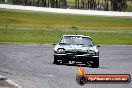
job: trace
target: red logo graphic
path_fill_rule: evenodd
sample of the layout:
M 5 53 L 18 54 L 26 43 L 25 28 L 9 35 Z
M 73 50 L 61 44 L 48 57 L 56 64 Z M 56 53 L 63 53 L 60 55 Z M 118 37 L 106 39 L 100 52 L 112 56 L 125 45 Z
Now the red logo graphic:
M 131 79 L 131 76 L 128 74 L 86 74 L 86 72 L 84 68 L 80 67 L 78 68 L 78 72 L 76 76 L 76 80 L 78 84 L 83 85 L 87 83 L 115 83 L 113 84 L 118 83 L 130 83 Z

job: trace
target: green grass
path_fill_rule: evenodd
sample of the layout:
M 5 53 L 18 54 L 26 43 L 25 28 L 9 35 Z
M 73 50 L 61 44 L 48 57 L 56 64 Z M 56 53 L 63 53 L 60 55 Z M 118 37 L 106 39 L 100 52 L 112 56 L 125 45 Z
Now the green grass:
M 81 29 L 86 29 L 84 30 L 91 29 L 121 29 L 125 30 L 126 29 L 132 29 L 132 18 L 114 17 L 107 17 L 91 16 L 79 16 L 71 15 L 53 14 L 47 13 L 25 12 L 16 11 L 10 10 L 0 9 L 0 25 L 17 26 L 25 25 L 24 26 L 24 27 L 29 26 L 42 26 L 49 29 L 59 28 L 59 29 L 63 28 L 68 29 L 72 27 L 73 26 L 78 26 L 80 30 Z
M 90 16 L 82 16 L 76 15 L 56 14 L 46 13 L 36 12 L 18 11 L 10 10 L 0 9 L 0 43 L 35 43 L 39 44 L 52 43 L 57 43 L 62 35 L 67 34 L 76 34 L 76 31 L 70 27 L 75 26 L 79 27 L 78 28 L 77 34 L 79 34 L 88 35 L 92 37 L 96 44 L 126 44 L 131 45 L 132 43 L 131 38 L 132 40 L 132 18 L 126 17 L 110 17 Z
M 62 35 L 67 34 L 76 34 L 76 31 L 72 30 L 71 31 L 61 30 L 34 30 L 22 29 L 24 30 L 16 29 L 3 29 L 1 30 L 0 31 L 0 42 L 3 43 L 35 43 L 39 44 L 52 43 L 57 43 Z M 131 38 L 132 40 L 132 31 L 126 32 L 128 31 L 121 32 L 123 31 L 117 32 L 91 32 L 87 31 L 83 32 L 79 31 L 77 33 L 79 34 L 88 35 L 92 37 L 96 44 L 127 44 L 131 45 L 132 43 Z

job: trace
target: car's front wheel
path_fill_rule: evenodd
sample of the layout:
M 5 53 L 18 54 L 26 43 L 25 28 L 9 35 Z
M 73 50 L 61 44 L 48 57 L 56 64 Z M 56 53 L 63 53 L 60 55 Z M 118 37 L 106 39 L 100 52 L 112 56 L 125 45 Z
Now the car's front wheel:
M 91 67 L 94 68 L 98 68 L 99 66 L 99 58 L 94 58 L 92 62 L 91 64 L 90 62 Z
M 53 64 L 59 64 L 59 63 L 56 57 L 54 55 L 54 59 Z

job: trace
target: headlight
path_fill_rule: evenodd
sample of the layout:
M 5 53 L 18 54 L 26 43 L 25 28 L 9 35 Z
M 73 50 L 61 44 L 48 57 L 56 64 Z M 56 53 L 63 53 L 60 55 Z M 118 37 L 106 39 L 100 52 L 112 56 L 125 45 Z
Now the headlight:
M 99 56 L 99 52 L 96 52 L 95 55 L 98 56 Z
M 61 48 L 62 49 L 58 49 L 57 52 L 59 54 L 64 54 L 65 53 L 65 49 Z
M 94 54 L 95 52 L 91 50 L 89 50 L 88 53 L 90 54 Z

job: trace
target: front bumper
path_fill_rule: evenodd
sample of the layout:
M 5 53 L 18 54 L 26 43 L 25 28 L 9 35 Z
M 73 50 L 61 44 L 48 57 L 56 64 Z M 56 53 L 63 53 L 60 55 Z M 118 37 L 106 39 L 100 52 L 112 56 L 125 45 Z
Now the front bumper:
M 67 54 L 54 54 L 54 58 L 56 58 L 58 60 L 65 60 L 65 59 L 69 61 L 80 61 L 78 62 L 83 61 L 90 61 L 94 59 L 92 58 L 99 58 L 99 56 L 92 55 L 88 54 L 79 55 Z

